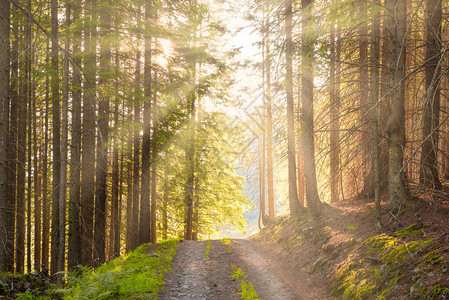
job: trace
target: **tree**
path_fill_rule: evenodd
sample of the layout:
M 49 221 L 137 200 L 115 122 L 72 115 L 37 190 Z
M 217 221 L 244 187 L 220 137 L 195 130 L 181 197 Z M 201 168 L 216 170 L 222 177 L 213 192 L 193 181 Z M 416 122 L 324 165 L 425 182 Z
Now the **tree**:
M 370 89 L 372 125 L 372 154 L 373 174 L 374 200 L 375 204 L 376 224 L 378 228 L 382 228 L 381 217 L 381 207 L 380 203 L 381 191 L 381 173 L 379 137 L 379 120 L 378 115 L 379 107 L 379 66 L 380 32 L 380 20 L 379 13 L 376 11 L 380 1 L 374 0 L 371 9 L 374 15 L 372 22 L 370 53 Z
M 150 234 L 151 230 L 150 225 L 150 208 L 151 164 L 151 118 L 152 86 L 152 59 L 151 55 L 152 47 L 152 41 L 150 27 L 150 21 L 152 17 L 152 5 L 150 1 L 145 2 L 145 24 L 144 45 L 145 49 L 144 58 L 145 62 L 144 73 L 144 79 L 145 95 L 143 109 L 143 129 L 142 152 L 142 167 L 141 190 L 140 213 L 139 236 L 139 244 L 150 242 Z
M 97 4 L 96 0 L 86 0 L 86 11 L 90 13 L 90 26 L 88 26 L 88 30 L 85 34 L 85 47 L 86 51 L 85 60 L 85 73 L 87 86 L 85 90 L 83 102 L 83 117 L 82 148 L 82 161 L 81 204 L 81 223 L 83 224 L 81 228 L 81 263 L 84 265 L 92 265 L 93 261 L 93 229 L 95 181 L 95 135 L 96 81 L 96 38 L 97 34 L 96 27 L 97 17 L 96 8 Z
M 288 151 L 288 169 L 289 191 L 289 196 L 290 214 L 292 217 L 298 214 L 300 210 L 300 204 L 298 198 L 297 186 L 296 169 L 295 135 L 294 116 L 293 89 L 293 58 L 292 60 L 293 52 L 292 29 L 292 1 L 288 0 L 285 5 L 286 13 L 286 46 L 285 50 L 286 60 L 286 83 L 287 105 L 287 129 Z
M 81 74 L 79 68 L 75 66 L 73 69 L 72 80 L 72 113 L 71 117 L 72 121 L 71 143 L 70 178 L 69 215 L 68 250 L 68 270 L 73 271 L 75 267 L 81 263 L 80 218 L 80 206 L 81 154 L 81 101 Z M 73 22 L 76 26 L 74 31 L 72 51 L 74 60 L 76 65 L 81 66 L 81 45 L 82 33 L 81 28 L 77 24 L 80 18 L 81 12 L 81 0 L 76 0 L 73 4 Z
M 308 31 L 311 27 L 312 0 L 301 0 L 303 13 L 302 22 L 302 48 L 301 46 L 302 62 L 301 68 L 302 76 L 302 91 L 301 95 L 302 101 L 302 124 L 303 128 L 302 141 L 302 146 L 304 161 L 304 169 L 306 185 L 306 190 L 308 209 L 311 214 L 316 217 L 320 215 L 320 208 L 321 202 L 318 194 L 316 174 L 314 138 L 313 101 L 313 49 L 314 43 L 312 33 Z
M 389 81 L 391 105 L 389 117 L 387 123 L 387 133 L 390 140 L 390 152 L 388 182 L 389 186 L 390 202 L 393 209 L 400 209 L 404 204 L 406 200 L 406 185 L 403 171 L 402 170 L 404 157 L 405 137 L 405 110 L 404 106 L 405 96 L 405 77 L 406 45 L 404 44 L 406 31 L 406 20 L 407 6 L 405 0 L 386 0 L 386 7 L 388 11 L 386 24 L 389 39 L 388 40 L 390 48 L 389 72 L 390 76 Z
M 98 107 L 98 121 L 97 152 L 95 203 L 95 220 L 94 243 L 94 262 L 98 264 L 105 263 L 106 239 L 106 209 L 107 187 L 108 163 L 109 120 L 109 93 L 110 87 L 108 78 L 111 66 L 111 46 L 110 42 L 111 18 L 110 13 L 111 3 L 107 0 L 101 2 L 100 19 L 101 24 L 100 39 L 99 75 L 100 99 Z
M 52 211 L 51 234 L 51 273 L 56 273 L 57 269 L 59 246 L 59 202 L 60 190 L 61 168 L 61 156 L 60 149 L 61 131 L 60 108 L 60 91 L 59 64 L 59 39 L 58 4 L 58 0 L 51 0 L 51 32 L 52 36 L 51 51 L 51 64 L 52 68 L 51 81 L 52 107 L 53 149 L 53 167 L 52 190 Z
M 0 228 L 5 229 L 7 226 L 8 192 L 8 129 L 9 107 L 9 80 L 10 48 L 9 44 L 10 30 L 10 6 L 9 1 L 0 1 L 0 86 L 0 99 L 1 103 L 0 116 L 0 140 L 2 141 L 0 149 Z M 8 258 L 8 254 L 5 247 L 1 247 L 0 252 L 0 270 L 6 270 Z M 0 234 L 0 241 L 3 245 L 7 245 L 7 234 L 4 229 Z
M 423 141 L 420 164 L 420 173 L 419 184 L 432 188 L 441 189 L 442 185 L 439 178 L 437 154 L 438 152 L 438 131 L 440 107 L 440 90 L 441 68 L 441 35 L 442 13 L 442 0 L 428 0 L 426 7 L 426 53 L 425 76 L 426 95 L 423 110 Z

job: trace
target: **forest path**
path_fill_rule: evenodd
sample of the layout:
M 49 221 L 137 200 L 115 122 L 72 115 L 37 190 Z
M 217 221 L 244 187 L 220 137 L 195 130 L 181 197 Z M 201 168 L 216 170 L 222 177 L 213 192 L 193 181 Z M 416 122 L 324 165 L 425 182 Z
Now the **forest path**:
M 279 265 L 250 240 L 232 240 L 228 243 L 222 241 L 212 240 L 208 249 L 208 241 L 197 242 L 193 241 L 182 241 L 173 262 L 171 271 L 166 278 L 164 289 L 159 295 L 160 300 L 194 300 L 213 299 L 224 300 L 241 299 L 239 294 L 240 288 L 240 281 L 232 278 L 233 266 L 240 267 L 247 276 L 245 281 L 253 285 L 260 299 L 267 300 L 275 299 L 282 300 L 303 299 L 297 291 L 293 291 L 288 288 L 290 282 Z

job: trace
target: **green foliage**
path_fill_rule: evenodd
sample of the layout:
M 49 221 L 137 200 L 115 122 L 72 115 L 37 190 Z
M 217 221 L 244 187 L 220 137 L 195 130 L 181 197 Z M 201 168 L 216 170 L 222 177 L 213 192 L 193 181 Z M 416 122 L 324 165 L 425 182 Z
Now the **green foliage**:
M 155 252 L 152 253 L 148 252 L 148 244 L 142 245 L 127 255 L 115 259 L 106 263 L 94 270 L 87 268 L 82 268 L 82 275 L 78 278 L 70 277 L 67 289 L 59 291 L 64 293 L 64 299 L 146 299 L 156 297 L 163 286 L 164 282 L 163 276 L 170 271 L 170 265 L 178 247 L 177 240 L 171 240 L 160 244 Z
M 259 299 L 257 294 L 253 286 L 245 281 L 245 279 L 247 276 L 241 269 L 241 268 L 234 266 L 232 266 L 232 275 L 230 276 L 236 280 L 240 280 L 241 287 L 241 291 L 240 296 L 241 294 L 241 299 L 248 300 L 255 300 Z

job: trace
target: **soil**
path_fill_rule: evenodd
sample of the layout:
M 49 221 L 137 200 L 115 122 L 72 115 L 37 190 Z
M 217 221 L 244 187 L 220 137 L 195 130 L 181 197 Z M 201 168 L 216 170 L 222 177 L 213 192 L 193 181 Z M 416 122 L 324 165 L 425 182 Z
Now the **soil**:
M 209 255 L 205 255 L 208 241 L 197 242 L 193 241 L 182 241 L 175 257 L 171 271 L 166 278 L 164 289 L 159 295 L 159 300 L 186 299 L 196 300 L 211 299 L 224 300 L 241 299 L 240 281 L 233 278 L 233 266 L 240 267 L 247 276 L 245 281 L 253 285 L 260 299 L 277 299 L 281 300 L 306 299 L 301 295 L 301 291 L 297 289 L 291 289 L 289 285 L 296 280 L 289 277 L 290 273 L 285 273 L 281 264 L 275 259 L 271 258 L 269 253 L 253 240 L 232 240 L 229 245 L 214 239 L 210 244 Z

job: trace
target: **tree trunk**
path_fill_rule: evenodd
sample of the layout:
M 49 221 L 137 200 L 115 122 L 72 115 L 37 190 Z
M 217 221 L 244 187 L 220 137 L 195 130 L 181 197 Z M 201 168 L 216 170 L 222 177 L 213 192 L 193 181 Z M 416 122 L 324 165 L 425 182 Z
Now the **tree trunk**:
M 41 259 L 42 221 L 41 183 L 40 163 L 39 162 L 38 151 L 40 148 L 40 144 L 41 140 L 38 138 L 37 131 L 42 130 L 42 126 L 38 130 L 37 116 L 37 108 L 36 97 L 34 94 L 33 99 L 33 106 L 32 113 L 33 119 L 33 129 L 32 127 L 33 134 L 33 139 L 32 143 L 34 144 L 33 152 L 34 186 L 34 270 L 38 272 L 41 270 Z
M 152 98 L 153 100 L 152 118 L 153 120 L 152 127 L 153 137 L 151 141 L 152 154 L 151 177 L 151 204 L 150 227 L 150 243 L 157 243 L 157 229 L 156 225 L 157 217 L 157 164 L 156 160 L 158 156 L 158 147 L 157 142 L 155 137 L 156 135 L 155 133 L 158 129 L 157 117 L 158 118 L 156 111 L 157 103 L 157 99 L 155 91 Z M 155 82 L 156 80 L 156 72 L 155 74 Z
M 423 142 L 421 154 L 419 184 L 434 189 L 441 189 L 442 185 L 439 178 L 438 169 L 438 134 L 437 127 L 439 124 L 440 102 L 441 52 L 441 33 L 442 11 L 442 0 L 427 0 L 426 15 L 426 53 L 425 76 L 426 95 L 423 110 Z
M 267 171 L 268 205 L 268 218 L 275 218 L 274 188 L 273 163 L 273 143 L 272 138 L 273 134 L 272 123 L 272 103 L 271 80 L 271 57 L 269 32 L 269 8 L 267 3 L 266 11 L 265 28 L 264 33 L 266 37 L 264 43 L 266 43 L 266 56 L 265 61 L 266 83 L 266 108 L 267 112 L 266 119 L 266 123 L 264 129 L 266 129 L 266 153 Z M 263 150 L 265 152 L 265 145 Z
M 152 6 L 150 2 L 145 2 L 145 14 L 146 26 L 144 42 L 145 42 L 145 53 L 144 57 L 145 61 L 144 74 L 144 78 L 145 96 L 143 116 L 143 129 L 142 152 L 142 169 L 141 190 L 140 215 L 139 238 L 139 243 L 141 244 L 150 242 L 150 228 L 151 224 L 150 219 L 150 203 L 151 155 L 151 111 L 152 89 L 152 68 L 151 64 L 152 60 L 151 56 L 152 44 L 151 46 L 152 40 L 150 34 L 150 30 L 148 22 L 151 18 L 152 14 L 151 15 Z
M 340 169 L 340 118 L 340 100 L 337 96 L 337 92 L 339 95 L 339 85 L 337 86 L 336 76 L 340 76 L 336 74 L 336 66 L 339 62 L 336 57 L 339 56 L 338 49 L 334 46 L 340 41 L 335 41 L 335 29 L 333 24 L 330 34 L 330 98 L 331 112 L 330 139 L 330 164 L 329 162 L 330 170 L 330 180 L 331 202 L 339 202 L 339 193 Z
M 138 247 L 139 242 L 139 218 L 140 212 L 139 208 L 140 190 L 140 131 L 137 124 L 140 124 L 141 104 L 142 99 L 141 88 L 141 75 L 140 71 L 141 67 L 140 65 L 141 55 L 138 51 L 136 59 L 135 89 L 134 102 L 135 102 L 134 111 L 134 122 L 136 126 L 134 126 L 134 145 L 133 182 L 133 216 L 132 220 L 133 224 L 133 244 L 132 248 Z
M 43 158 L 43 164 L 42 168 L 43 172 L 42 185 L 43 185 L 42 190 L 43 197 L 42 202 L 43 208 L 42 215 L 47 217 L 43 218 L 42 231 L 42 270 L 48 270 L 49 266 L 49 249 L 50 243 L 49 244 L 50 227 L 50 218 L 47 218 L 50 214 L 50 204 L 48 194 L 48 156 L 49 134 L 49 118 L 50 90 L 50 78 L 47 72 L 45 80 L 45 105 L 44 120 L 45 126 L 44 135 Z M 49 39 L 47 39 L 46 65 L 49 65 L 50 47 Z
M 310 27 L 312 8 L 312 0 L 302 0 L 303 17 L 302 26 L 303 30 L 302 35 L 302 41 L 303 41 L 301 49 L 302 57 L 302 95 L 301 93 L 303 112 L 302 116 L 303 132 L 302 140 L 303 144 L 304 169 L 306 184 L 306 190 L 308 209 L 312 216 L 317 217 L 320 215 L 321 203 L 318 193 L 316 175 L 315 155 L 314 144 L 314 138 L 313 101 L 313 60 L 314 38 L 310 36 L 306 29 Z
M 376 14 L 373 18 L 371 37 L 370 55 L 371 85 L 370 93 L 371 98 L 372 134 L 372 152 L 373 172 L 374 194 L 376 225 L 379 229 L 382 228 L 381 217 L 381 207 L 380 203 L 381 191 L 380 178 L 381 174 L 380 165 L 379 129 L 378 113 L 379 109 L 379 67 L 380 19 L 379 14 Z M 376 6 L 380 4 L 380 0 L 374 0 L 372 5 Z
M 107 187 L 108 161 L 109 120 L 109 97 L 108 92 L 109 82 L 108 78 L 111 66 L 111 46 L 108 35 L 111 28 L 111 16 L 108 12 L 109 1 L 103 1 L 103 6 L 100 12 L 100 19 L 102 27 L 100 39 L 100 67 L 99 85 L 102 91 L 98 109 L 98 126 L 97 149 L 96 189 L 95 192 L 95 220 L 94 243 L 94 263 L 101 264 L 105 262 L 106 246 L 106 209 Z
M 388 9 L 387 32 L 389 32 L 389 43 L 391 48 L 389 65 L 390 81 L 390 87 L 393 89 L 391 93 L 391 106 L 390 113 L 387 124 L 387 131 L 390 141 L 389 180 L 389 184 L 390 202 L 393 209 L 401 209 L 405 203 L 406 199 L 406 188 L 404 176 L 404 172 L 401 171 L 403 164 L 405 141 L 405 110 L 404 106 L 405 96 L 405 43 L 404 45 L 406 30 L 406 0 L 386 0 L 386 8 Z
M 80 71 L 77 67 L 73 67 L 72 84 L 73 88 L 72 95 L 72 130 L 70 170 L 70 187 L 69 210 L 68 254 L 68 267 L 69 271 L 75 270 L 75 267 L 81 263 L 80 218 L 80 200 L 81 150 L 81 83 L 81 76 Z M 73 58 L 77 65 L 81 65 L 80 55 L 82 34 L 81 30 L 77 29 L 74 33 L 73 42 Z M 73 4 L 73 23 L 79 20 L 81 12 L 81 0 L 76 0 Z
M 62 122 L 61 127 L 62 131 L 61 138 L 61 162 L 59 190 L 59 208 L 58 206 L 59 213 L 58 220 L 59 224 L 58 233 L 58 244 L 59 246 L 58 251 L 57 270 L 58 274 L 56 278 L 58 287 L 63 285 L 63 272 L 65 268 L 65 239 L 66 217 L 66 201 L 67 183 L 68 135 L 68 113 L 69 91 L 69 79 L 70 67 L 69 63 L 70 43 L 70 36 L 67 35 L 65 43 L 65 51 L 63 65 L 63 83 L 62 106 Z M 70 28 L 71 24 L 70 15 L 71 6 L 67 3 L 66 12 L 66 28 Z
M 133 151 L 132 153 L 133 145 L 133 133 L 130 129 L 127 145 L 127 148 L 130 149 L 126 154 L 127 176 L 127 187 L 126 210 L 126 253 L 130 252 L 133 248 L 133 234 L 134 236 L 133 227 L 134 222 L 133 213 L 133 188 L 134 190 L 133 183 Z M 132 124 L 132 118 L 128 115 L 128 121 Z M 128 114 L 131 115 L 131 108 Z
M 61 163 L 60 142 L 61 138 L 60 105 L 60 90 L 59 67 L 59 45 L 58 32 L 59 28 L 58 21 L 58 0 L 51 0 L 51 32 L 52 36 L 51 55 L 52 77 L 51 82 L 52 104 L 53 137 L 53 167 L 52 190 L 52 207 L 51 240 L 51 273 L 53 274 L 57 272 L 59 244 L 59 201 L 60 191 Z
M 0 149 L 0 228 L 4 229 L 8 227 L 7 211 L 9 207 L 8 202 L 8 144 L 8 129 L 9 107 L 9 97 L 10 49 L 9 45 L 10 29 L 10 12 L 9 1 L 0 1 L 0 53 L 3 53 L 0 57 L 0 113 L 0 138 L 2 142 Z M 7 248 L 3 246 L 0 250 L 0 270 L 7 270 L 7 262 L 10 257 L 8 257 Z M 7 233 L 3 229 L 0 233 L 0 241 L 2 245 L 7 245 Z
M 110 238 L 113 244 L 112 250 L 113 248 L 112 254 L 109 259 L 111 258 L 120 256 L 120 233 L 119 210 L 119 151 L 118 146 L 120 142 L 118 131 L 114 134 L 112 172 L 112 184 L 111 193 L 112 197 L 111 202 L 111 233 Z M 117 129 L 120 126 L 119 121 L 119 99 L 116 99 L 115 103 L 114 114 L 114 125 Z M 115 67 L 116 73 L 119 69 L 119 57 L 118 48 L 116 48 L 115 59 Z M 116 95 L 118 95 L 118 80 L 116 79 L 115 85 Z
M 359 34 L 359 78 L 360 120 L 361 140 L 363 149 L 361 152 L 361 161 L 363 181 L 363 188 L 361 192 L 362 195 L 372 195 L 374 189 L 373 182 L 373 169 L 371 153 L 371 143 L 369 143 L 371 137 L 369 133 L 369 127 L 370 122 L 365 122 L 365 120 L 369 120 L 368 107 L 370 103 L 369 90 L 369 73 L 368 68 L 369 64 L 368 51 L 367 15 L 367 6 L 365 2 L 360 2 L 359 4 L 360 16 L 362 23 Z
M 286 5 L 286 48 L 285 52 L 286 58 L 286 83 L 287 105 L 287 129 L 288 151 L 288 172 L 290 217 L 292 217 L 298 214 L 301 208 L 298 198 L 297 186 L 296 169 L 295 135 L 293 91 L 293 67 L 292 58 L 293 52 L 292 29 L 292 0 L 287 0 Z
M 26 142 L 27 126 L 27 110 L 28 98 L 27 100 L 29 86 L 28 61 L 30 59 L 28 49 L 25 53 L 25 62 L 21 67 L 22 74 L 19 80 L 19 85 L 21 88 L 19 95 L 20 105 L 19 103 L 18 126 L 18 156 L 17 183 L 17 200 L 16 223 L 16 273 L 24 273 L 25 245 L 25 190 L 26 174 L 25 170 L 26 162 L 26 150 L 27 146 Z M 25 41 L 29 41 L 29 37 L 31 33 L 28 21 L 25 31 Z
M 81 205 L 81 235 L 81 265 L 92 265 L 93 261 L 93 228 L 95 183 L 95 134 L 96 130 L 95 121 L 95 109 L 96 105 L 95 101 L 96 87 L 96 24 L 97 20 L 96 11 L 96 0 L 86 0 L 87 5 L 86 12 L 90 14 L 90 19 L 91 23 L 86 34 L 85 48 L 87 53 L 85 57 L 85 73 L 87 85 L 85 89 L 83 105 L 83 120 L 82 143 L 82 160 Z
M 10 71 L 11 69 L 10 92 L 10 99 L 11 103 L 10 110 L 9 137 L 8 159 L 9 163 L 8 174 L 8 193 L 7 202 L 8 200 L 7 215 L 6 230 L 7 234 L 6 255 L 8 258 L 6 261 L 6 271 L 14 273 L 14 265 L 15 257 L 14 253 L 15 243 L 15 226 L 16 218 L 15 214 L 16 208 L 16 190 L 17 168 L 17 151 L 18 125 L 17 121 L 18 117 L 19 99 L 18 88 L 19 66 L 18 59 L 19 49 L 18 36 L 19 26 L 17 18 L 17 8 L 14 6 L 12 10 L 12 17 L 11 21 L 13 30 L 13 39 L 11 44 Z M 7 18 L 3 19 L 4 23 L 9 20 L 9 14 L 6 14 Z M 2 9 L 1 11 L 6 13 L 9 9 Z M 8 59 L 5 55 L 0 59 Z

